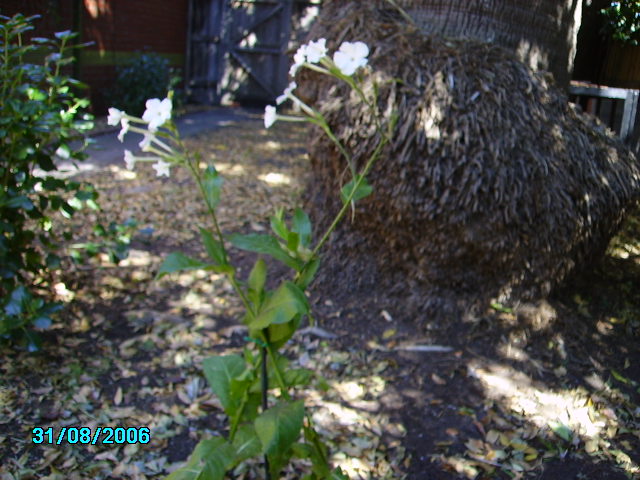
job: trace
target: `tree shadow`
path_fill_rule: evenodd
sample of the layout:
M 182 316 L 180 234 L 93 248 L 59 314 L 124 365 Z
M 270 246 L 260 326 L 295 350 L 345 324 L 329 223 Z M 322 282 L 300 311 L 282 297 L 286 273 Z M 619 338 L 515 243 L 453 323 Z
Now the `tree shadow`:
M 589 478 L 624 479 L 637 474 L 640 463 L 640 438 L 638 434 L 640 355 L 637 348 L 640 310 L 640 263 L 633 257 L 624 259 L 609 255 L 589 271 L 573 277 L 547 301 L 518 305 L 514 308 L 490 309 L 472 320 L 454 320 L 445 328 L 429 331 L 424 335 L 410 329 L 398 335 L 412 340 L 453 346 L 452 353 L 396 353 L 397 374 L 384 395 L 395 395 L 395 405 L 390 405 L 407 429 L 405 443 L 412 455 L 408 478 L 484 478 L 494 474 L 499 478 Z M 396 311 L 401 311 L 403 306 L 396 304 Z

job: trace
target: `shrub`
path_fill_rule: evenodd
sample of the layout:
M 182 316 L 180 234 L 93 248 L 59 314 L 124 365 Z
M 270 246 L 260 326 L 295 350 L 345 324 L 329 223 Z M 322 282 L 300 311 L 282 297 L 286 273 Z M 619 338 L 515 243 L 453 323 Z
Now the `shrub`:
M 146 53 L 138 55 L 119 69 L 115 85 L 110 96 L 111 104 L 118 109 L 127 111 L 134 115 L 140 116 L 144 110 L 145 102 L 148 98 L 164 98 L 169 90 L 175 89 L 181 80 L 175 69 L 170 68 L 168 59 L 153 53 Z M 176 99 L 179 95 L 173 99 L 175 104 Z
M 33 26 L 34 18 L 18 14 L 11 18 L 0 15 L 0 172 L 0 339 L 15 339 L 31 350 L 39 349 L 40 340 L 33 328 L 47 328 L 51 323 L 51 315 L 60 309 L 60 305 L 46 301 L 53 272 L 59 268 L 62 260 L 59 254 L 62 240 L 72 238 L 71 232 L 64 232 L 58 213 L 68 218 L 85 205 L 97 209 L 97 193 L 92 186 L 56 176 L 56 159 L 62 158 L 80 162 L 87 157 L 83 151 L 87 143 L 84 132 L 93 126 L 92 117 L 85 111 L 90 102 L 76 93 L 83 85 L 65 74 L 66 67 L 72 62 L 70 41 L 77 35 L 69 31 L 55 33 L 55 39 L 33 38 L 27 43 L 23 37 Z M 33 58 L 41 58 L 41 63 L 28 63 Z
M 604 18 L 604 33 L 613 39 L 630 45 L 637 46 L 640 38 L 640 2 L 627 0 L 622 2 L 614 1 L 607 7 L 600 10 Z

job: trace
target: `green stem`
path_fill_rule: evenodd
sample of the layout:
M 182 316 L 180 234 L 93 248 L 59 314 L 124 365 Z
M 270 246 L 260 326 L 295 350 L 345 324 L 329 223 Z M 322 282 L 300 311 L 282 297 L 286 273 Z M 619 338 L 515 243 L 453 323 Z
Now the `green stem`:
M 267 364 L 267 349 L 265 345 L 260 348 L 261 354 L 261 379 L 262 401 L 262 412 L 265 412 L 268 408 L 268 392 L 269 386 Z M 271 480 L 270 463 L 266 452 L 264 455 L 264 460 L 265 480 Z M 269 333 L 266 328 L 263 333 L 267 346 L 269 343 Z
M 288 386 L 287 386 L 282 373 L 278 365 L 277 361 L 276 354 L 273 349 L 272 345 L 268 340 L 268 336 L 267 329 L 263 329 L 261 333 L 262 333 L 262 339 L 265 343 L 267 352 L 272 362 L 277 383 L 281 390 L 282 397 L 286 400 L 290 400 L 290 396 L 288 390 Z
M 246 391 L 243 396 L 241 405 L 236 415 L 233 417 L 230 429 L 229 436 L 229 442 L 233 442 L 239 426 L 239 424 L 245 409 L 248 402 Z
M 213 207 L 208 200 L 205 189 L 198 171 L 198 165 L 194 166 L 189 158 L 187 158 L 187 165 L 196 179 L 198 186 L 207 206 L 209 214 L 212 219 L 216 233 L 222 248 L 224 262 L 228 264 L 228 254 L 224 245 L 224 239 Z M 244 306 L 251 318 L 255 318 L 256 313 L 247 296 L 235 279 L 235 273 L 230 273 L 228 278 L 233 288 L 240 298 Z M 181 150 L 185 151 L 182 147 L 181 145 Z
M 311 416 L 306 412 L 307 421 L 309 425 L 303 428 L 309 433 L 307 433 L 311 438 L 311 443 L 324 465 L 328 465 L 328 459 L 323 451 L 322 444 L 319 440 L 319 436 L 314 427 L 313 426 L 313 422 Z
M 362 171 L 355 184 L 343 206 L 323 235 L 320 241 L 316 245 L 312 252 L 310 259 L 315 258 L 319 251 L 326 242 L 331 234 L 335 229 L 350 207 L 354 196 L 380 154 L 382 149 L 387 143 L 386 137 L 383 137 L 378 144 L 378 145 Z M 302 272 L 306 269 L 311 262 L 310 260 L 305 263 Z
M 318 124 L 323 130 L 330 139 L 337 147 L 342 155 L 346 160 L 353 177 L 354 179 L 356 175 L 356 171 L 351 157 L 346 150 L 342 144 L 334 134 L 327 123 L 321 115 L 314 123 Z

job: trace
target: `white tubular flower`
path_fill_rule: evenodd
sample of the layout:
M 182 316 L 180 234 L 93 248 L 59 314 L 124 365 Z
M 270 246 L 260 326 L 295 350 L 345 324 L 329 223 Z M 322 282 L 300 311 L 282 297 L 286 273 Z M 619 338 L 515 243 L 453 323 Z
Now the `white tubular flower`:
M 146 109 L 142 117 L 143 120 L 149 124 L 148 128 L 150 132 L 154 132 L 171 118 L 172 104 L 170 99 L 166 98 L 161 101 L 157 98 L 146 100 Z
M 280 105 L 286 101 L 290 96 L 297 86 L 296 82 L 291 82 L 288 87 L 284 90 L 283 94 L 277 97 L 276 102 L 277 105 Z
M 333 61 L 343 74 L 348 76 L 353 74 L 358 68 L 366 66 L 367 62 L 367 57 L 369 53 L 369 48 L 365 43 L 361 42 L 349 43 L 351 42 L 344 42 L 334 54 Z
M 306 59 L 306 53 L 307 45 L 301 45 L 297 50 L 294 56 L 294 63 L 291 67 L 289 72 L 290 76 L 294 76 L 299 68 L 305 63 Z
M 145 152 L 149 151 L 150 145 L 151 147 L 151 143 L 155 138 L 155 137 L 153 133 L 149 132 L 150 133 L 145 133 L 143 139 L 140 143 L 139 141 L 139 146 L 142 151 Z
M 119 124 L 124 117 L 125 116 L 125 112 L 112 107 L 108 109 L 108 116 L 107 121 L 108 125 L 113 126 L 115 126 Z
M 316 41 L 312 41 L 307 45 L 305 50 L 307 62 L 312 63 L 318 63 L 322 58 L 326 56 L 327 52 L 326 43 L 326 38 L 322 38 Z
M 129 121 L 129 120 L 130 119 L 122 117 L 120 122 L 122 128 L 117 137 L 121 143 L 124 141 L 124 136 L 128 131 L 130 126 Z
M 269 128 L 276 122 L 277 118 L 276 107 L 269 105 L 265 107 L 264 122 L 265 128 Z
M 124 155 L 124 159 L 126 166 L 127 170 L 133 170 L 135 166 L 136 159 L 135 157 L 130 150 L 125 150 Z
M 158 177 L 163 176 L 163 175 L 169 177 L 170 175 L 170 163 L 166 162 L 162 160 L 158 160 L 152 167 L 155 169 Z

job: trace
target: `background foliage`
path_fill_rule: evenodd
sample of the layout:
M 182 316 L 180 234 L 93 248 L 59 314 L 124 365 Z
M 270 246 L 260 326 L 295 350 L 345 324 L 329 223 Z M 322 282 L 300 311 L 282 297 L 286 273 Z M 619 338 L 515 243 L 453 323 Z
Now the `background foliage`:
M 640 37 L 640 2 L 633 0 L 625 0 L 618 2 L 611 2 L 610 6 L 600 11 L 606 19 L 605 26 L 605 31 L 614 39 L 632 45 L 638 45 L 638 41 Z
M 67 66 L 73 62 L 70 42 L 77 35 L 69 31 L 58 32 L 53 39 L 35 37 L 25 43 L 24 34 L 32 29 L 37 16 L 29 17 L 19 14 L 11 18 L 0 17 L 0 176 L 1 185 L 0 192 L 0 339 L 14 339 L 32 351 L 40 347 L 40 338 L 34 329 L 48 328 L 52 321 L 51 315 L 61 309 L 61 305 L 45 301 L 50 295 L 54 273 L 62 264 L 61 243 L 74 238 L 63 221 L 85 206 L 98 211 L 98 194 L 92 185 L 65 178 L 57 167 L 60 161 L 82 161 L 88 156 L 83 152 L 89 142 L 84 133 L 93 126 L 92 117 L 87 111 L 90 102 L 79 93 L 86 86 L 67 75 Z M 129 241 L 117 227 L 105 229 L 96 224 L 96 234 L 108 243 L 115 239 L 114 247 L 122 249 L 122 240 Z M 73 256 L 81 259 L 84 244 L 78 244 Z M 120 250 L 114 258 L 125 256 Z
M 118 70 L 116 82 L 110 96 L 112 106 L 136 116 L 142 115 L 146 100 L 150 98 L 164 98 L 169 90 L 174 90 L 181 80 L 176 70 L 171 68 L 167 59 L 154 53 L 145 53 L 138 55 Z M 180 95 L 178 91 L 174 98 L 174 107 L 180 104 Z

